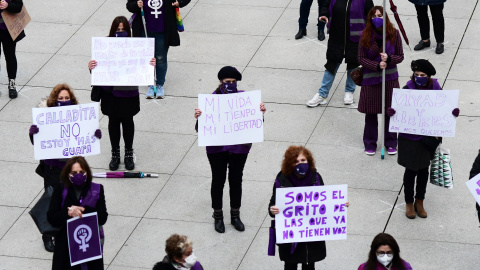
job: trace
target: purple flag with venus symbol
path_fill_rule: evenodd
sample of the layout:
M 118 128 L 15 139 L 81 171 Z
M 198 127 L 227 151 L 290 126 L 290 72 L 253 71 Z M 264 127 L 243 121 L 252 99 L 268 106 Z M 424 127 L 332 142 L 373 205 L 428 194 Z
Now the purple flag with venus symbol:
M 102 251 L 101 247 L 97 213 L 84 214 L 81 219 L 78 217 L 67 220 L 67 229 L 69 249 L 71 267 L 73 266 L 102 258 Z

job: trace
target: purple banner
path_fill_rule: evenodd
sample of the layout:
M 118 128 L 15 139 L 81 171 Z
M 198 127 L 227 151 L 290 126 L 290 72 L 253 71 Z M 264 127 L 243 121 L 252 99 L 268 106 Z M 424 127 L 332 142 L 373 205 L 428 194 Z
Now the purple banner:
M 75 218 L 67 220 L 67 229 L 69 249 L 71 267 L 73 266 L 102 258 L 102 254 L 97 214 L 96 212 L 93 213 L 85 214 L 80 218 Z

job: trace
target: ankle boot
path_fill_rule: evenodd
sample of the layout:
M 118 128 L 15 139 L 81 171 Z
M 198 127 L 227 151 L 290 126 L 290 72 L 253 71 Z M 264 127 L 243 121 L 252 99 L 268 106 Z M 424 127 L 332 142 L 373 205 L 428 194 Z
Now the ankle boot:
M 112 171 L 114 171 L 118 169 L 119 168 L 120 160 L 120 149 L 118 148 L 111 150 L 112 156 L 111 160 L 109 164 L 109 169 Z
M 133 170 L 135 167 L 134 158 L 134 154 L 133 149 L 125 149 L 125 155 L 124 160 L 125 168 L 128 170 Z
M 318 40 L 322 41 L 325 40 L 325 33 L 323 29 L 322 30 L 318 30 Z
M 215 231 L 217 231 L 219 233 L 224 233 L 225 231 L 225 227 L 223 217 L 223 211 L 219 212 L 214 212 L 212 216 L 214 219 L 214 225 Z
M 13 99 L 17 98 L 18 95 L 16 89 L 15 79 L 9 79 L 9 83 L 8 87 L 9 93 L 9 98 Z
M 295 39 L 300 39 L 304 36 L 306 36 L 306 29 L 299 29 L 298 33 L 295 35 Z
M 416 216 L 414 208 L 414 204 L 412 203 L 406 203 L 406 214 L 407 218 L 412 219 L 414 219 Z
M 245 227 L 240 218 L 240 212 L 238 211 L 231 211 L 231 223 L 235 228 L 238 231 L 244 231 L 245 229 Z
M 424 208 L 423 205 L 423 200 L 416 199 L 414 204 L 415 212 L 417 212 L 418 216 L 422 218 L 427 218 L 427 213 Z
M 46 251 L 50 252 L 54 252 L 54 244 L 52 236 L 42 235 L 42 239 L 44 243 L 44 247 Z

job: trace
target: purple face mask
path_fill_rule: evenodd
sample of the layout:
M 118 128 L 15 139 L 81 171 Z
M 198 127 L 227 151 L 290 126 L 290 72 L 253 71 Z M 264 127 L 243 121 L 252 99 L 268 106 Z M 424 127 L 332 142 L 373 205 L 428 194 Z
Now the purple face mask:
M 428 81 L 428 77 L 418 77 L 414 75 L 415 82 L 417 85 L 422 86 L 426 85 Z
M 70 176 L 70 181 L 71 181 L 73 185 L 78 186 L 82 186 L 85 182 L 87 178 L 86 172 L 85 174 L 79 173 L 77 173 Z
M 71 105 L 71 100 L 63 101 L 58 101 L 57 99 L 57 106 L 66 106 Z
M 128 33 L 126 31 L 123 31 L 119 32 L 115 32 L 115 37 L 128 37 Z
M 295 169 L 295 173 L 302 176 L 306 174 L 309 168 L 309 164 L 307 163 L 301 163 L 297 165 L 296 165 Z
M 224 82 L 225 83 L 222 83 L 223 88 L 226 92 L 231 93 L 236 93 L 237 91 L 237 82 L 232 83 L 228 83 Z
M 383 18 L 380 18 L 376 17 L 372 19 L 372 21 L 373 25 L 377 28 L 379 28 L 383 26 Z

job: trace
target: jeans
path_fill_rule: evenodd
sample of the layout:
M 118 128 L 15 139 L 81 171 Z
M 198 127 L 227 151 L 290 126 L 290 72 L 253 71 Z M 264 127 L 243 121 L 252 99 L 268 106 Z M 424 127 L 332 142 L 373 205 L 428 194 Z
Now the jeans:
M 212 172 L 211 197 L 212 201 L 212 209 L 219 210 L 223 208 L 223 191 L 226 180 L 227 167 L 229 169 L 228 176 L 230 199 L 230 208 L 237 209 L 241 207 L 242 189 L 242 181 L 243 171 L 247 158 L 248 154 L 236 154 L 225 151 L 224 152 L 207 154 L 210 164 Z
M 444 4 L 440 4 L 436 5 L 415 5 L 417 13 L 417 18 L 419 25 L 422 40 L 430 40 L 430 23 L 428 15 L 428 7 L 430 7 L 430 11 L 432 15 L 432 19 L 434 31 L 435 38 L 437 43 L 443 43 L 444 39 L 445 23 L 443 13 Z
M 164 85 L 168 66 L 167 59 L 168 50 L 169 48 L 164 45 L 165 38 L 165 34 L 162 32 L 153 32 L 147 31 L 149 38 L 155 38 L 155 52 L 154 56 L 156 60 L 156 84 L 162 86 Z M 145 36 L 143 29 L 142 31 L 142 36 Z
M 308 22 L 308 18 L 310 13 L 310 9 L 313 2 L 313 0 L 302 0 L 300 6 L 300 16 L 298 20 L 300 30 L 301 29 L 306 29 Z M 318 12 L 319 16 L 317 17 L 320 17 L 320 10 L 325 0 L 317 0 L 318 4 Z M 318 29 L 319 31 L 324 29 L 325 23 L 321 21 L 317 22 Z
M 333 84 L 336 74 L 341 63 L 337 63 L 337 65 L 335 69 L 335 73 L 332 73 L 327 70 L 325 70 L 322 82 L 322 84 L 319 90 L 319 95 L 324 98 L 328 98 L 329 92 Z M 349 74 L 355 69 L 350 69 L 352 70 L 347 70 L 347 78 L 345 88 L 345 92 L 353 93 L 354 92 L 356 88 L 356 84 L 355 83 Z
M 378 134 L 378 121 L 377 114 L 365 114 L 365 123 L 363 140 L 364 142 L 365 150 L 376 150 L 377 146 Z M 387 115 L 385 115 L 385 131 L 384 142 L 386 148 L 391 147 L 397 149 L 397 134 L 395 133 L 388 132 L 389 126 L 390 117 Z
M 414 171 L 409 169 L 405 169 L 404 177 L 403 182 L 404 180 L 404 194 L 406 203 L 414 203 L 414 196 L 415 178 L 416 176 L 416 190 L 415 199 L 424 200 L 428 181 L 429 169 L 428 167 L 418 171 Z

